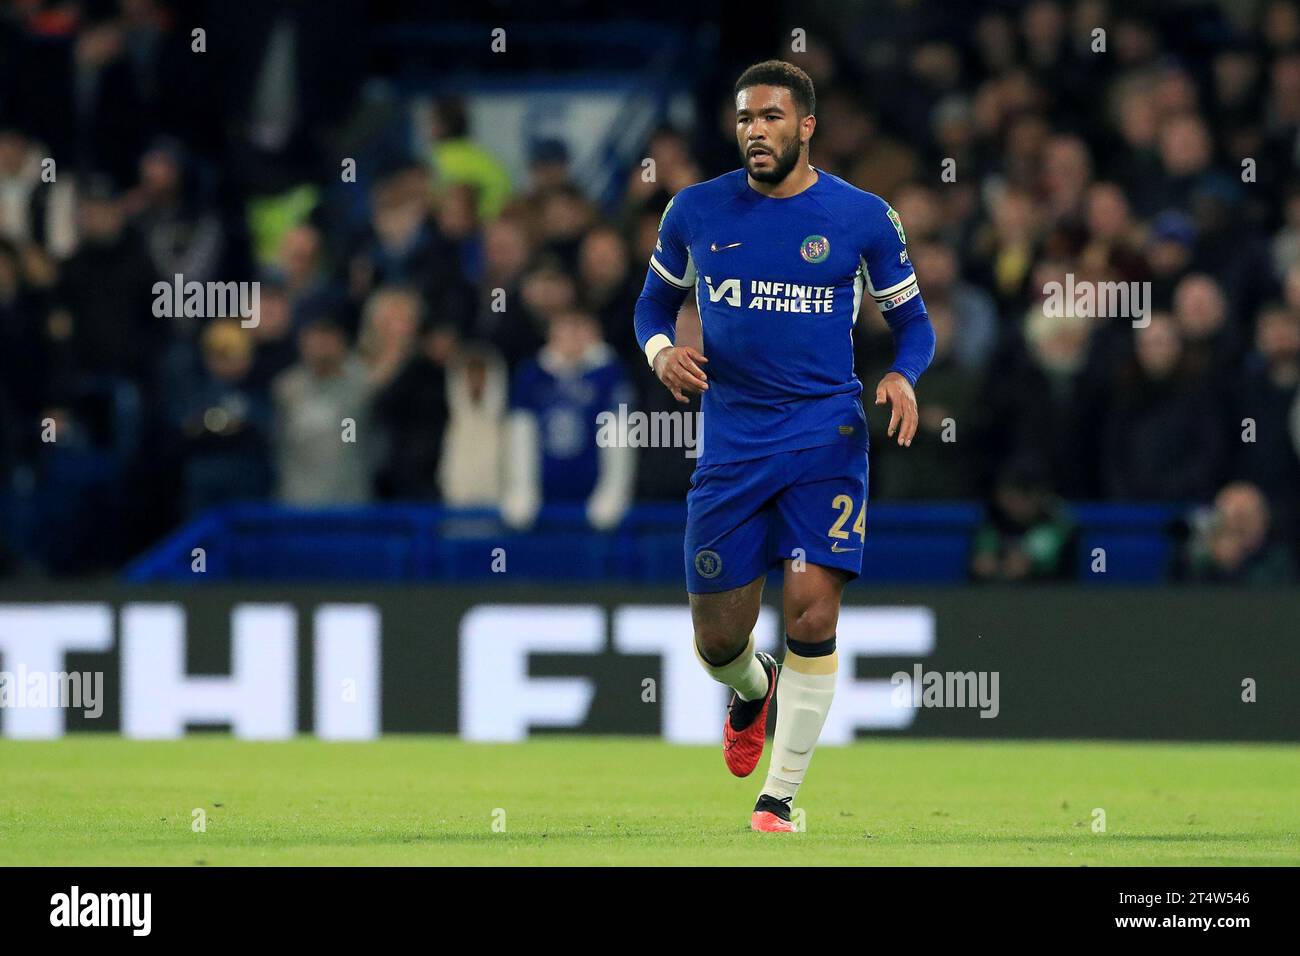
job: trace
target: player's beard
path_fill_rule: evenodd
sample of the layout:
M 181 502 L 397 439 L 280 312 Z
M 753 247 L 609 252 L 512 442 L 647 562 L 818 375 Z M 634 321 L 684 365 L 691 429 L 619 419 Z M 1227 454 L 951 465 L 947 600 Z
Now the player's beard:
M 741 153 L 747 173 L 756 181 L 771 184 L 777 184 L 783 181 L 797 165 L 801 151 L 800 139 L 795 135 L 782 151 L 772 151 L 773 164 L 771 169 L 756 171 L 752 166 L 748 145 Z

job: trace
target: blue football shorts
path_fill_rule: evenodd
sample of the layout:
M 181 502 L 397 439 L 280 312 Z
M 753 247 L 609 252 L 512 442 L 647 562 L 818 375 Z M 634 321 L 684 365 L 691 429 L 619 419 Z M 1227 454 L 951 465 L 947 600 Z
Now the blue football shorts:
M 864 547 L 868 475 L 867 449 L 856 443 L 840 443 L 780 453 L 757 459 L 696 467 L 688 494 L 684 559 L 689 593 L 715 593 L 744 586 L 788 558 L 839 569 L 855 577 L 860 574 Z

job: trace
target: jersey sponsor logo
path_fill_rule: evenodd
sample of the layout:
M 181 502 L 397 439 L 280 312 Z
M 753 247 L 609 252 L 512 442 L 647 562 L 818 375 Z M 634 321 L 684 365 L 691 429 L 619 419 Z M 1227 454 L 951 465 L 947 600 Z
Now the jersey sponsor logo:
M 906 238 L 901 219 L 897 213 L 892 207 L 888 207 L 887 212 L 887 216 L 890 220 L 901 242 L 906 244 Z
M 742 304 L 742 287 L 740 279 L 732 278 L 721 280 L 716 284 L 712 278 L 706 274 L 703 278 L 708 291 L 710 304 L 722 301 L 732 307 L 802 314 L 829 314 L 833 312 L 835 286 L 806 285 L 769 280 L 749 280 L 748 287 L 748 304 Z
M 722 560 L 716 551 L 709 550 L 702 550 L 696 554 L 694 561 L 695 570 L 702 578 L 711 579 L 716 577 L 722 572 Z
M 820 263 L 826 260 L 829 254 L 830 243 L 826 237 L 819 235 L 810 235 L 803 240 L 800 249 L 801 257 L 806 261 L 813 264 Z
M 724 279 L 716 288 L 710 276 L 704 276 L 709 295 L 710 302 L 717 302 L 721 300 L 734 307 L 739 307 L 741 303 L 741 289 L 740 280 L 735 278 Z

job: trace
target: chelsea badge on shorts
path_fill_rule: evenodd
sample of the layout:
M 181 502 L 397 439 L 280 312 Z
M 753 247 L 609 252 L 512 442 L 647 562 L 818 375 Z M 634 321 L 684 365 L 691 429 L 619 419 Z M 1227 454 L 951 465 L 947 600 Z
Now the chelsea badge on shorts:
M 694 560 L 695 569 L 700 576 L 707 579 L 715 578 L 722 571 L 722 561 L 717 552 L 710 550 L 702 550 L 697 553 Z

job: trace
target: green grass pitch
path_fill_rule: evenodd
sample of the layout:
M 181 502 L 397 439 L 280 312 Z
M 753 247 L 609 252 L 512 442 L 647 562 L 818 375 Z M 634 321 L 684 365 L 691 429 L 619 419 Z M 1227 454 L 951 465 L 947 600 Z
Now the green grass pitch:
M 797 806 L 805 811 L 806 833 L 752 834 L 747 823 L 765 765 L 746 781 L 729 777 L 717 748 L 679 747 L 648 739 L 546 736 L 518 745 L 467 744 L 448 737 L 390 737 L 371 743 L 249 742 L 202 734 L 172 742 L 135 742 L 111 736 L 82 735 L 51 742 L 0 741 L 0 865 L 442 865 L 534 864 L 1121 865 L 1294 865 L 1300 862 L 1300 746 L 873 740 L 817 752 Z M 1105 810 L 1105 832 L 1093 832 L 1094 808 Z M 196 809 L 206 813 L 206 833 L 192 828 Z

